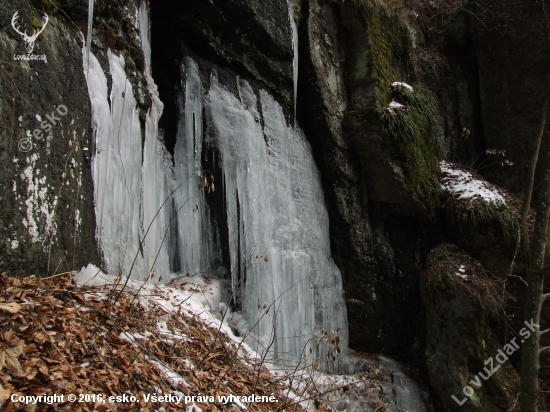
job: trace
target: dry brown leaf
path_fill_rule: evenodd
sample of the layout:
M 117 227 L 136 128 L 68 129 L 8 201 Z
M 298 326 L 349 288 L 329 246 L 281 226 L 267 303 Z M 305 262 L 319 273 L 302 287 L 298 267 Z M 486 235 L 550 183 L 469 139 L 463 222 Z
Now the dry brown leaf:
M 4 311 L 10 313 L 10 314 L 14 314 L 18 313 L 21 309 L 21 305 L 15 302 L 10 302 L 12 303 L 0 303 L 0 311 Z
M 0 364 L 5 367 L 13 370 L 18 372 L 22 372 L 22 368 L 18 358 L 23 352 L 23 348 L 21 346 L 17 346 L 19 347 L 11 348 L 0 351 Z
M 7 389 L 0 389 L 0 402 L 2 402 L 8 399 L 9 399 L 10 395 L 11 395 L 11 391 Z
M 10 341 L 17 336 L 13 330 L 10 330 L 4 333 L 4 339 L 9 342 Z

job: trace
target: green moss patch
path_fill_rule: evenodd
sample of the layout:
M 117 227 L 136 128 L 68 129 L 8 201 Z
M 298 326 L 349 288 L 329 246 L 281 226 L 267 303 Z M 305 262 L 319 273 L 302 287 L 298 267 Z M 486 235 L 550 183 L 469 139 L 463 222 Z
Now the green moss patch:
M 371 13 L 367 19 L 369 40 L 371 48 L 370 53 L 371 68 L 373 75 L 377 82 L 378 87 L 377 96 L 377 103 L 382 107 L 388 103 L 388 98 L 391 94 L 391 84 L 396 81 L 396 75 L 393 66 L 393 54 L 390 39 L 389 41 L 388 30 L 384 30 L 382 24 L 382 17 L 375 13 Z
M 392 85 L 393 93 L 393 101 L 381 112 L 382 128 L 382 134 L 391 138 L 394 145 L 400 157 L 404 162 L 406 184 L 418 197 L 429 210 L 433 211 L 440 206 L 440 199 L 441 187 L 439 181 L 439 156 L 436 136 L 438 125 L 437 118 L 438 114 L 436 97 L 427 89 L 418 85 L 414 90 L 406 85 L 400 84 Z

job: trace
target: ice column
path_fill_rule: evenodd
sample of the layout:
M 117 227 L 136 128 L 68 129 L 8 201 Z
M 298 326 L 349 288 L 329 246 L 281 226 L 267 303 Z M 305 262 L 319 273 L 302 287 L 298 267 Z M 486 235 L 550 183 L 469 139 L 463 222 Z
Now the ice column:
M 141 169 L 142 157 L 140 124 L 131 85 L 126 77 L 124 70 L 124 59 L 108 51 L 109 64 L 112 80 L 112 87 L 110 97 L 110 107 L 107 92 L 107 81 L 102 69 L 93 53 L 84 48 L 83 54 L 92 109 L 92 125 L 94 133 L 95 150 L 92 157 L 92 169 L 94 185 L 94 197 L 96 213 L 96 234 L 105 257 L 108 268 L 114 274 L 127 274 L 139 250 L 141 187 Z
M 195 273 L 212 270 L 215 262 L 219 261 L 219 253 L 215 245 L 210 217 L 210 212 L 205 200 L 203 177 L 211 177 L 201 172 L 202 147 L 204 138 L 202 116 L 203 107 L 201 101 L 203 93 L 197 65 L 190 59 L 186 59 L 182 73 L 182 89 L 177 101 L 179 110 L 179 120 L 176 145 L 174 151 L 174 158 L 176 179 L 175 206 L 177 210 L 178 230 L 178 251 L 181 271 Z
M 87 33 L 86 46 L 87 52 L 88 54 L 91 48 L 92 34 L 93 22 L 94 0 L 88 0 L 88 18 Z
M 255 349 L 261 352 L 267 350 L 269 355 L 280 362 L 298 360 L 319 363 L 322 369 L 335 370 L 347 349 L 348 336 L 346 312 L 340 272 L 330 257 L 328 217 L 324 202 L 319 173 L 313 159 L 310 147 L 301 130 L 288 125 L 280 105 L 267 92 L 260 90 L 258 100 L 250 85 L 245 81 L 237 79 L 241 96 L 240 100 L 214 80 L 206 98 L 206 110 L 209 123 L 209 142 L 219 148 L 224 176 L 232 277 L 236 284 L 236 293 L 242 300 L 243 313 L 253 330 Z
M 152 103 L 146 118 L 145 129 L 145 141 L 143 153 L 142 178 L 142 208 L 143 216 L 142 231 L 144 263 L 149 272 L 154 271 L 161 274 L 166 280 L 170 271 L 169 260 L 169 250 L 170 226 L 177 226 L 177 219 L 172 207 L 172 201 L 171 194 L 174 181 L 170 166 L 171 162 L 170 155 L 159 137 L 158 122 L 163 110 L 163 104 L 160 100 L 157 87 L 153 80 L 151 70 L 151 55 L 149 17 L 147 5 L 142 1 L 139 11 L 139 20 L 142 48 L 144 53 L 145 69 L 145 75 L 148 90 Z

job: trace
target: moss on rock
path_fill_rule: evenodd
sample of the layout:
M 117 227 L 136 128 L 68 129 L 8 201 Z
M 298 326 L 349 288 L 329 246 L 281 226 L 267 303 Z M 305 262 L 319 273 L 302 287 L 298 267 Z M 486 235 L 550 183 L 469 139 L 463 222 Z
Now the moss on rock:
M 381 117 L 383 135 L 391 137 L 399 156 L 404 162 L 406 184 L 418 197 L 429 210 L 433 211 L 440 206 L 439 159 L 438 145 L 436 139 L 438 127 L 437 116 L 437 101 L 434 95 L 426 88 L 419 86 L 414 89 L 399 83 L 392 85 L 394 99 L 391 105 L 382 110 Z
M 382 18 L 376 13 L 371 13 L 368 17 L 367 21 L 368 27 L 368 33 L 371 47 L 370 52 L 370 61 L 372 66 L 373 76 L 376 79 L 378 88 L 376 97 L 377 103 L 381 108 L 389 103 L 389 97 L 391 94 L 391 86 L 396 80 L 396 76 L 393 64 L 393 56 L 392 47 L 387 35 L 388 31 L 383 29 L 382 22 Z

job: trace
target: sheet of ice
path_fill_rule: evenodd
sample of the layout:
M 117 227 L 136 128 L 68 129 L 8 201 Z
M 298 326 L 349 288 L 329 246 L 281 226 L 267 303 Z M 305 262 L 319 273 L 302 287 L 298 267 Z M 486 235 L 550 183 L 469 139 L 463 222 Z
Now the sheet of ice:
M 488 183 L 473 176 L 473 174 L 457 167 L 451 163 L 446 161 L 441 161 L 440 166 L 442 174 L 442 189 L 460 199 L 481 199 L 487 202 L 496 204 L 501 203 L 506 203 L 504 198 L 500 191 Z
M 348 341 L 347 320 L 340 273 L 330 256 L 328 221 L 318 170 L 314 162 L 309 145 L 301 130 L 288 125 L 281 107 L 267 92 L 260 90 L 260 102 L 247 81 L 239 80 L 241 100 L 213 81 L 206 100 L 206 115 L 210 122 L 208 126 L 208 141 L 220 151 L 225 187 L 226 207 L 228 220 L 231 266 L 235 302 L 242 304 L 243 316 L 253 328 L 253 335 L 256 340 L 253 348 L 259 352 L 269 348 L 270 356 L 281 361 L 294 361 L 306 354 L 301 361 L 317 361 L 324 370 L 337 370 L 341 355 L 345 355 Z M 259 103 L 262 114 L 256 109 Z

